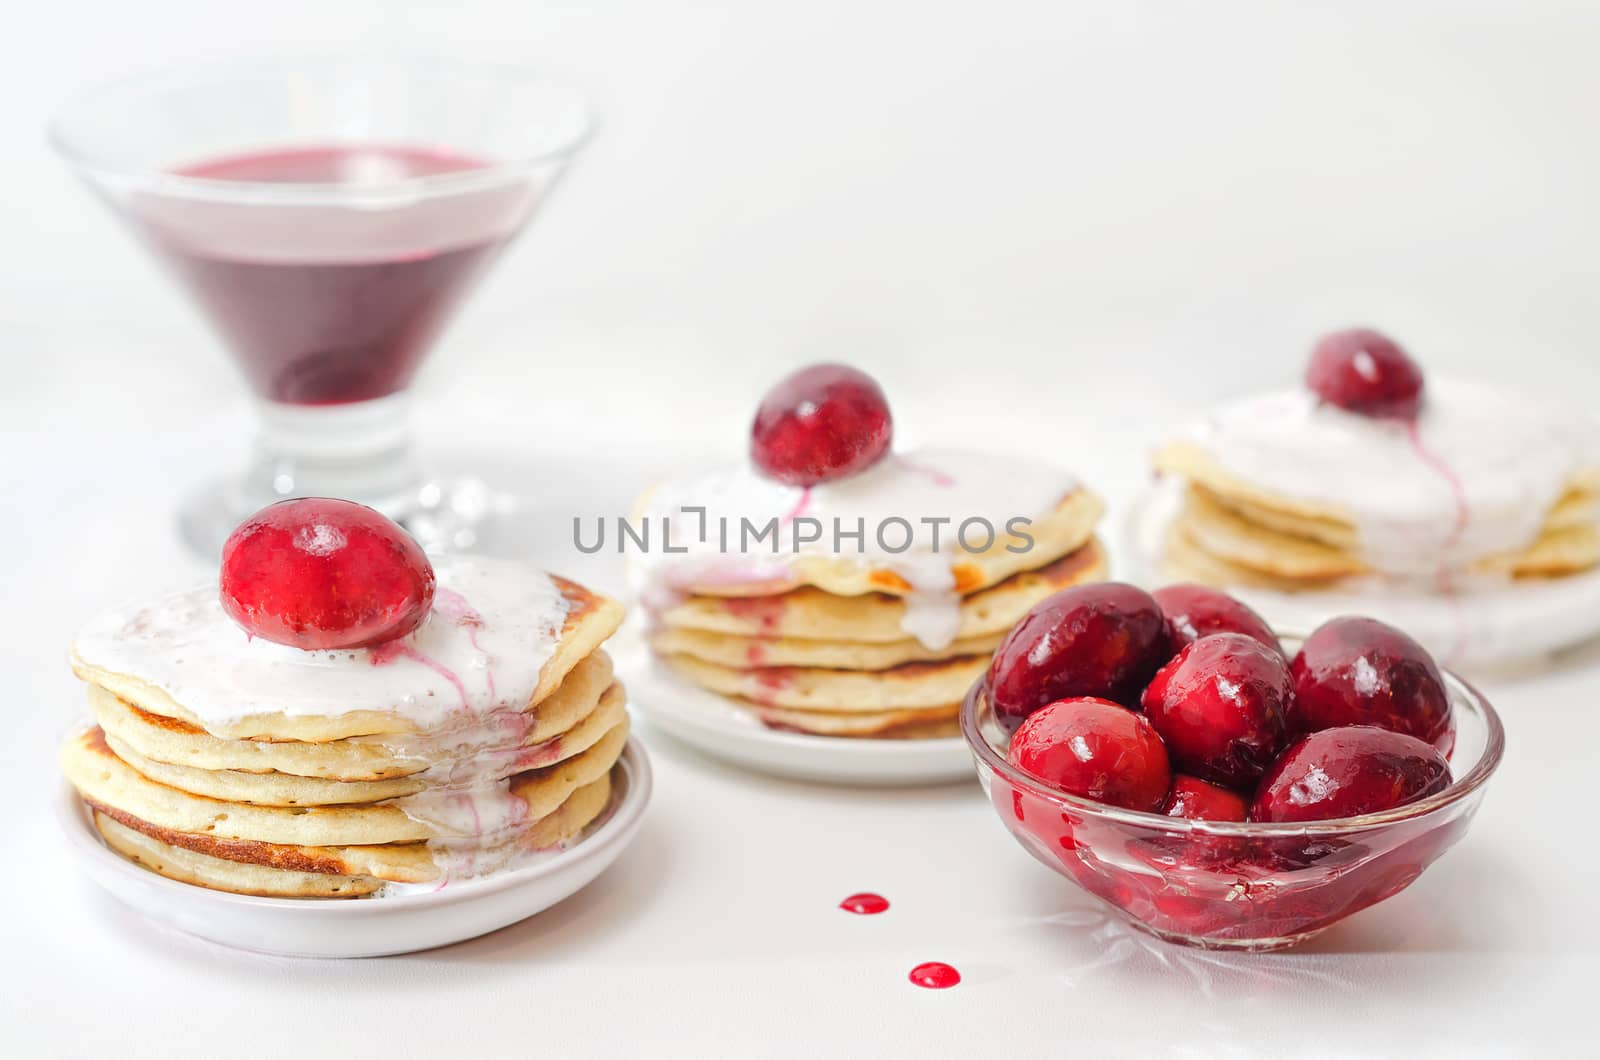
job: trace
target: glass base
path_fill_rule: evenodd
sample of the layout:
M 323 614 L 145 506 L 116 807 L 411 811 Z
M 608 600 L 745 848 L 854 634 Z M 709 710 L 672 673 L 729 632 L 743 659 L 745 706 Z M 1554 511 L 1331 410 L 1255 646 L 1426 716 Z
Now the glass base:
M 1298 946 L 1322 933 L 1327 928 L 1319 928 L 1301 933 L 1283 936 L 1246 939 L 1231 939 L 1189 935 L 1159 930 L 1131 918 L 1124 917 L 1131 925 L 1147 934 L 1173 944 L 1204 950 L 1262 953 L 1288 949 Z
M 179 513 L 180 534 L 188 547 L 207 561 L 219 561 L 222 544 L 242 520 L 269 504 L 294 497 L 315 496 L 341 497 L 371 506 L 399 522 L 431 553 L 479 551 L 515 554 L 526 539 L 516 525 L 516 498 L 471 474 L 425 476 L 412 450 L 409 409 L 403 394 L 374 401 L 328 407 L 263 404 L 256 456 L 245 475 L 208 484 L 184 500 Z

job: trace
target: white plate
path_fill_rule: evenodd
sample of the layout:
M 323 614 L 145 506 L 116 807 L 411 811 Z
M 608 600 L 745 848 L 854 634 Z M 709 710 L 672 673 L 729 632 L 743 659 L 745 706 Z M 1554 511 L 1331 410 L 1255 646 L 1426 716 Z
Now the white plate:
M 573 847 L 518 868 L 451 886 L 437 892 L 368 899 L 290 899 L 236 895 L 169 880 L 123 859 L 103 844 L 75 790 L 64 784 L 59 813 L 69 844 L 85 872 L 101 887 L 140 913 L 178 930 L 230 946 L 273 955 L 327 958 L 380 956 L 424 950 L 477 937 L 537 914 L 579 891 L 612 864 L 636 834 L 652 789 L 652 770 L 641 745 L 630 739 L 613 776 L 617 791 L 608 817 Z
M 972 753 L 960 736 L 932 739 L 877 739 L 830 737 L 774 730 L 764 725 L 749 712 L 669 671 L 652 656 L 631 623 L 607 645 L 628 688 L 630 706 L 660 730 L 710 755 L 754 771 L 803 780 L 831 783 L 883 786 L 940 783 L 973 779 L 976 775 Z
M 1236 586 L 1228 590 L 1257 610 L 1275 628 L 1310 630 L 1332 617 L 1354 613 L 1368 615 L 1405 630 L 1433 653 L 1442 666 L 1470 671 L 1534 663 L 1559 650 L 1600 635 L 1600 570 L 1549 580 L 1468 588 L 1454 594 L 1403 591 L 1376 586 L 1293 593 Z M 1147 585 L 1166 582 L 1159 574 L 1166 532 L 1181 503 L 1182 482 L 1168 478 L 1144 493 L 1132 507 L 1123 530 L 1130 577 Z

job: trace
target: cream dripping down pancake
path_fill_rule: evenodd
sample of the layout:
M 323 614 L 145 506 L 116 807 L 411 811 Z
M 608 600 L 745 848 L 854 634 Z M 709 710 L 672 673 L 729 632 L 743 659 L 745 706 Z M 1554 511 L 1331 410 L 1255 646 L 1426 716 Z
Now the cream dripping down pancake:
M 70 740 L 62 761 L 70 779 L 102 814 L 165 845 L 270 866 L 280 845 L 372 844 L 364 849 L 403 851 L 422 841 L 434 867 L 419 883 L 414 866 L 387 887 L 429 887 L 496 870 L 529 853 L 532 836 L 563 834 L 551 818 L 582 785 L 599 784 L 620 755 L 628 731 L 622 693 L 599 646 L 621 624 L 621 605 L 564 579 L 498 560 L 460 559 L 439 563 L 431 611 L 411 634 L 371 647 L 309 651 L 252 637 L 224 612 L 215 585 L 168 596 L 148 605 L 109 611 L 89 622 L 73 646 L 73 669 L 94 687 L 97 711 L 120 735 Z
M 947 449 L 931 449 L 892 454 L 859 474 L 803 488 L 774 481 L 747 464 L 665 483 L 646 494 L 633 519 L 659 535 L 670 524 L 670 553 L 659 536 L 648 551 L 630 551 L 630 589 L 649 609 L 661 611 L 688 597 L 769 597 L 810 585 L 841 597 L 880 593 L 905 600 L 900 630 L 932 650 L 947 647 L 961 631 L 961 598 L 1019 573 L 1041 567 L 1087 544 L 1102 510 L 1099 500 L 1064 470 L 1023 460 Z M 775 530 L 758 539 L 744 527 Z
M 1482 560 L 1516 555 L 1536 546 L 1558 506 L 1600 494 L 1600 434 L 1594 422 L 1480 384 L 1440 378 L 1431 382 L 1415 422 L 1362 416 L 1325 403 L 1308 390 L 1292 390 L 1246 398 L 1221 407 L 1170 441 L 1156 455 L 1157 468 L 1200 484 L 1219 497 L 1284 517 L 1276 528 L 1315 537 L 1319 528 L 1353 530 L 1352 552 L 1370 572 L 1404 578 L 1433 578 L 1441 571 L 1471 572 Z M 1591 505 L 1587 525 L 1596 522 Z
M 1465 380 L 1429 378 L 1390 341 L 1365 328 L 1325 336 L 1314 351 L 1304 386 L 1230 401 L 1173 434 L 1155 453 L 1154 466 L 1163 479 L 1131 524 L 1134 548 L 1167 580 L 1202 582 L 1231 590 L 1284 629 L 1309 629 L 1338 614 L 1362 612 L 1409 630 L 1447 665 L 1484 666 L 1523 661 L 1600 633 L 1600 423 L 1592 415 Z

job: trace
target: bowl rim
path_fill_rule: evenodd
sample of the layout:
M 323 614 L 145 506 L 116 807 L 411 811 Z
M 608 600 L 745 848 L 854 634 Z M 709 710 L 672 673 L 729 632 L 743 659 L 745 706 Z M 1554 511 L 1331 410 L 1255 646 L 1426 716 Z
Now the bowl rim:
M 1483 719 L 1487 731 L 1484 749 L 1471 769 L 1441 792 L 1391 809 L 1363 815 L 1307 822 L 1230 822 L 1197 820 L 1113 806 L 1065 791 L 1016 768 L 987 741 L 978 724 L 979 701 L 986 696 L 987 674 L 976 681 L 963 700 L 960 715 L 961 731 L 980 766 L 1004 777 L 1013 787 L 1068 806 L 1090 817 L 1125 824 L 1225 837 L 1252 838 L 1338 834 L 1368 830 L 1428 816 L 1470 796 L 1484 786 L 1504 757 L 1504 729 L 1498 714 L 1481 692 L 1454 672 L 1440 668 L 1453 707 L 1463 702 Z M 1304 639 L 1298 635 L 1281 634 L 1281 640 Z
M 373 206 L 473 192 L 523 180 L 536 168 L 565 164 L 592 140 L 599 125 L 594 106 L 567 78 L 537 67 L 507 63 L 476 63 L 450 56 L 420 52 L 346 54 L 319 50 L 248 54 L 228 60 L 211 59 L 176 63 L 101 80 L 79 89 L 56 107 L 46 126 L 46 138 L 57 155 L 82 174 L 99 183 L 135 186 L 145 193 L 192 199 L 291 206 L 306 205 Z M 75 119 L 106 99 L 133 91 L 196 86 L 310 72 L 353 79 L 364 74 L 490 77 L 534 91 L 546 93 L 569 110 L 574 123 L 565 136 L 540 149 L 513 152 L 467 170 L 406 177 L 369 187 L 325 181 L 279 182 L 201 177 L 161 167 L 112 160 L 81 140 L 72 127 Z M 286 146 L 327 146 L 321 142 Z

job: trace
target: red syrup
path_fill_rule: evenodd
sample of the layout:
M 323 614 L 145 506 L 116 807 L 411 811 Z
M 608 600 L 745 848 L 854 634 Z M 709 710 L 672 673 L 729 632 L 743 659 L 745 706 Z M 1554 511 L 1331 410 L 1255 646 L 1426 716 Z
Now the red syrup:
M 765 706 L 776 706 L 776 694 L 793 684 L 793 673 L 791 668 L 785 667 L 760 668 L 753 673 L 757 686 L 752 697 L 759 703 Z
M 445 151 L 421 147 L 353 144 L 255 152 L 212 159 L 175 170 L 176 175 L 219 182 L 334 185 L 326 201 L 236 201 L 223 194 L 188 198 L 151 197 L 133 203 L 132 219 L 179 276 L 234 353 L 250 385 L 262 399 L 288 404 L 329 405 L 378 399 L 404 391 L 465 292 L 519 226 L 528 206 L 526 188 L 484 187 L 433 197 L 423 195 L 370 206 L 339 203 L 339 185 L 365 193 L 385 185 L 482 169 L 489 163 Z
M 802 490 L 801 494 L 794 507 L 782 518 L 781 523 L 784 527 L 790 525 L 808 511 L 812 500 L 812 486 L 806 486 Z
M 460 699 L 462 710 L 470 712 L 469 698 L 464 685 L 459 675 L 449 668 L 407 644 L 402 640 L 396 640 L 370 649 L 371 665 L 378 666 L 391 664 L 398 658 L 406 658 L 427 667 L 451 684 Z
M 492 710 L 498 701 L 492 659 L 479 643 L 478 634 L 483 626 L 483 618 L 459 592 L 438 586 L 435 591 L 435 611 L 445 618 L 466 629 L 470 646 L 483 659 L 486 670 L 487 688 Z
M 1410 444 L 1421 460 L 1446 483 L 1451 492 L 1456 509 L 1456 518 L 1451 532 L 1443 547 L 1447 552 L 1458 543 L 1470 520 L 1471 512 L 1464 485 L 1455 471 L 1446 460 L 1430 449 L 1423 441 L 1416 420 L 1407 422 L 1407 434 Z M 1441 579 L 1448 578 L 1441 570 Z
M 930 989 L 946 989 L 955 986 L 961 982 L 961 975 L 953 966 L 942 962 L 928 962 L 914 967 L 909 975 L 910 982 L 918 986 Z
M 936 487 L 948 489 L 956 485 L 954 477 L 934 467 L 914 461 L 906 457 L 897 455 L 894 459 L 909 471 L 927 477 Z
M 841 902 L 839 908 L 851 913 L 861 915 L 875 915 L 887 911 L 889 907 L 889 901 L 881 896 L 873 893 L 858 893 L 848 897 Z
M 775 633 L 786 605 L 781 596 L 765 596 L 763 597 L 728 597 L 723 599 L 722 606 L 729 614 L 747 621 L 754 621 L 759 627 L 760 635 L 769 636 Z

